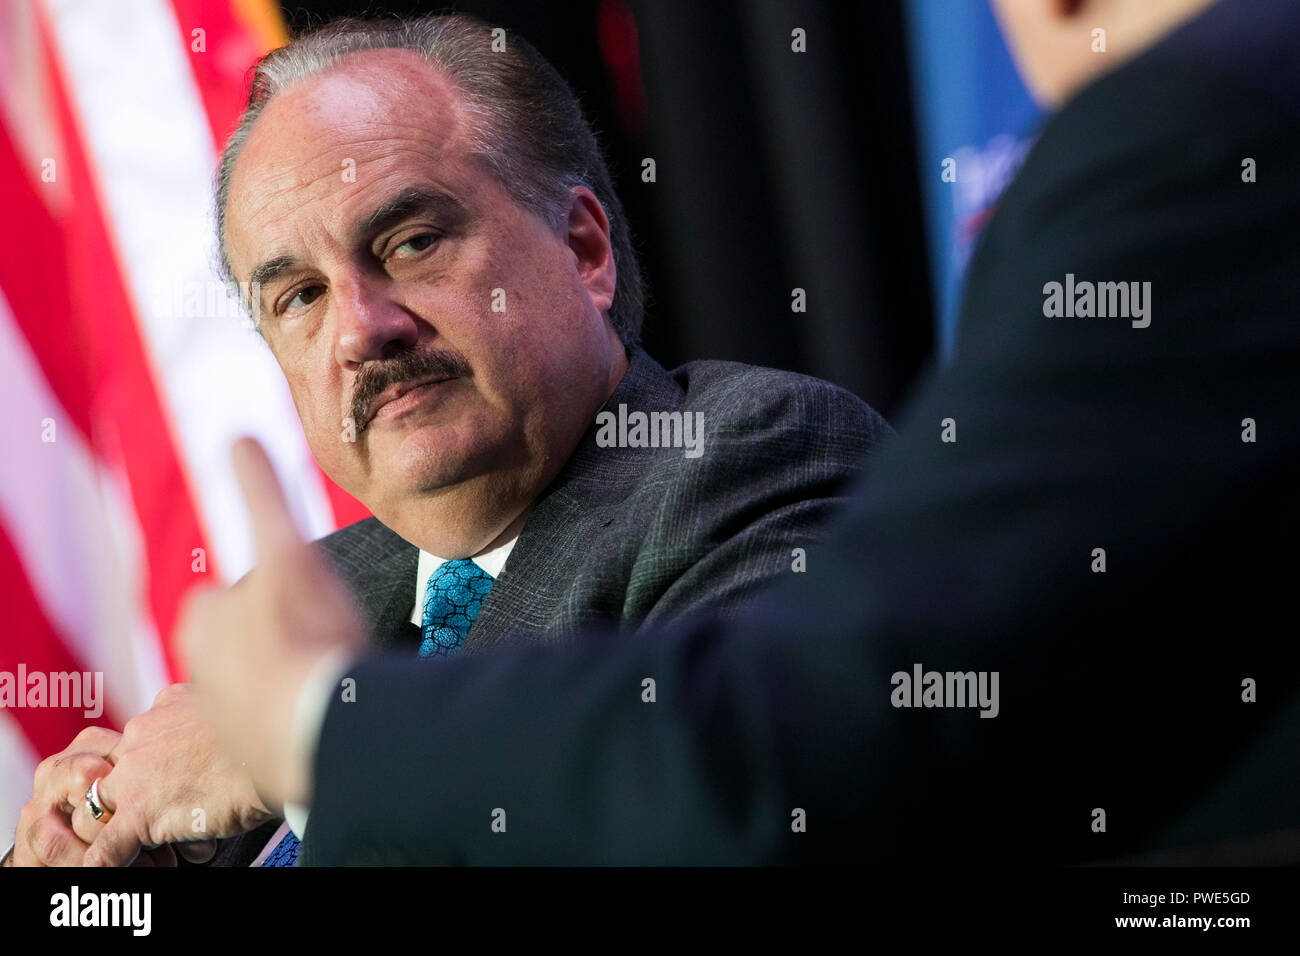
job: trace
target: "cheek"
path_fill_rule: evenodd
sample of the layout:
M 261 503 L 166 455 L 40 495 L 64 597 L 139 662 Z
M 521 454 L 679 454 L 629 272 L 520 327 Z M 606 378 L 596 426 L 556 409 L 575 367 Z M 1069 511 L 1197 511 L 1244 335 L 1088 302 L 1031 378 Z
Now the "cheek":
M 499 320 L 483 334 L 492 338 L 491 360 L 498 370 L 497 378 L 502 379 L 525 400 L 534 401 L 553 391 L 558 382 L 571 375 L 578 375 L 598 337 L 581 289 L 574 289 L 561 272 L 547 277 L 534 277 L 531 284 L 519 283 L 508 295 L 507 315 L 490 315 L 489 319 Z
M 437 284 L 419 296 L 420 307 L 447 346 L 464 354 L 481 380 L 490 379 L 496 386 L 513 379 L 520 384 L 532 378 L 531 370 L 542 357 L 560 348 L 573 338 L 576 304 L 561 262 L 548 252 L 513 244 L 482 252 L 481 256 L 461 258 L 457 263 L 458 275 L 449 282 Z
M 343 385 L 335 373 L 335 368 L 327 365 L 322 369 L 320 361 L 307 361 L 305 356 L 296 356 L 292 365 L 281 364 L 293 402 L 312 450 L 319 457 L 338 458 L 337 444 L 343 431 L 343 418 L 346 413 Z
M 531 342 L 531 347 L 540 348 L 549 353 L 563 352 L 583 348 L 594 327 L 602 323 L 573 267 L 572 259 L 566 249 L 548 249 L 542 254 L 536 254 L 528 261 L 523 263 L 513 279 L 515 286 L 510 328 L 517 340 Z

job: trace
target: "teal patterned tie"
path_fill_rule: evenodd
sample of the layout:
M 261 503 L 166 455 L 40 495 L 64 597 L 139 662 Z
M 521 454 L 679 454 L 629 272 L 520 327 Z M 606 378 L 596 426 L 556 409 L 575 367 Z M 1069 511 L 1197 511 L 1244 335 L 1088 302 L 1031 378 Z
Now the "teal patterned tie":
M 493 578 L 468 558 L 443 562 L 430 577 L 426 586 L 422 614 L 422 641 L 419 651 L 420 657 L 451 657 L 457 652 L 493 583 Z
M 493 578 L 468 558 L 444 562 L 430 577 L 426 586 L 422 614 L 422 643 L 419 650 L 420 657 L 451 657 L 457 652 L 493 583 Z M 300 841 L 290 831 L 261 865 L 267 867 L 295 866 Z
M 300 842 L 291 830 L 282 839 L 262 863 L 261 867 L 295 867 L 300 849 Z

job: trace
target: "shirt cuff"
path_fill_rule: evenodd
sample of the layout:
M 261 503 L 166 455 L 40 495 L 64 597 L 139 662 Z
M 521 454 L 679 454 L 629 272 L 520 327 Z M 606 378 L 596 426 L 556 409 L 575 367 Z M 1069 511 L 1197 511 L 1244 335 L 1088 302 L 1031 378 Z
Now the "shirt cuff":
M 307 768 L 306 779 L 310 787 L 313 783 L 315 756 L 325 717 L 335 689 L 352 663 L 353 653 L 343 648 L 329 653 L 314 665 L 300 686 L 295 704 L 290 731 L 291 753 L 294 759 Z M 311 798 L 308 792 L 306 806 L 285 803 L 284 815 L 296 837 L 301 839 L 305 829 Z

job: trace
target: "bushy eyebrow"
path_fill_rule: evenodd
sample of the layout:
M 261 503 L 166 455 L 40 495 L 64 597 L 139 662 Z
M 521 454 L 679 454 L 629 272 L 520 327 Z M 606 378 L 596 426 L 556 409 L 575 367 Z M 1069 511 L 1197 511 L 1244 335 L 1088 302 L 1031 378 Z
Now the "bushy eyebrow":
M 253 269 L 250 275 L 250 284 L 255 288 L 269 283 L 279 276 L 297 266 L 297 260 L 290 256 L 277 256 L 262 263 Z
M 418 188 L 411 188 L 398 193 L 367 215 L 352 231 L 353 245 L 367 244 L 371 237 L 418 213 L 433 213 L 449 227 L 461 221 L 468 212 L 460 201 L 441 191 Z M 257 265 L 250 274 L 250 284 L 257 288 L 267 285 L 283 274 L 298 267 L 300 262 L 292 256 L 280 254 Z
M 403 191 L 386 201 L 366 217 L 355 229 L 352 237 L 355 245 L 360 245 L 367 242 L 375 235 L 416 214 L 429 213 L 449 224 L 462 220 L 466 214 L 465 208 L 457 199 L 441 191 L 418 188 L 412 188 Z

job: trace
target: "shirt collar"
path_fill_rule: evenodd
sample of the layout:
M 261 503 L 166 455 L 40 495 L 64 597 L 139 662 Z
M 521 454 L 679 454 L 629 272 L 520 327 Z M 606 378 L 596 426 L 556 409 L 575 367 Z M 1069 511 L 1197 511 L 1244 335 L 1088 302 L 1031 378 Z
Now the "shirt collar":
M 416 576 L 416 588 L 414 596 L 413 609 L 410 617 L 411 623 L 419 626 L 422 622 L 423 595 L 429 579 L 438 568 L 448 560 L 420 550 Z M 495 580 L 500 574 L 519 536 L 517 536 L 507 542 L 485 553 L 470 559 L 480 568 Z

